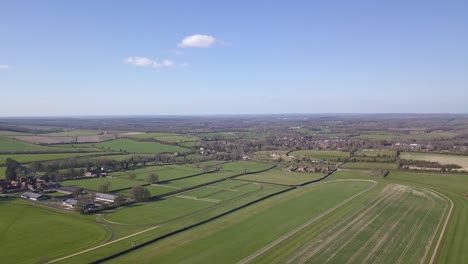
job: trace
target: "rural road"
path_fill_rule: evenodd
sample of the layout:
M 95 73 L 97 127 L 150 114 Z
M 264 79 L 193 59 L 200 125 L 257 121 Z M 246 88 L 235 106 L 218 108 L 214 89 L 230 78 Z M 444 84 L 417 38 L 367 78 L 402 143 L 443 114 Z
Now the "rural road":
M 340 203 L 334 207 L 315 217 L 314 218 L 295 229 L 269 244 L 263 248 L 237 263 L 245 264 L 250 262 L 259 256 L 263 254 L 279 244 L 293 236 L 306 228 L 312 224 L 346 204 L 357 197 L 365 193 L 374 188 L 377 184 L 377 182 L 372 180 L 361 180 L 359 179 L 353 180 L 339 180 L 322 183 L 323 184 L 346 181 L 361 181 L 372 182 L 373 185 L 366 189 L 348 198 Z

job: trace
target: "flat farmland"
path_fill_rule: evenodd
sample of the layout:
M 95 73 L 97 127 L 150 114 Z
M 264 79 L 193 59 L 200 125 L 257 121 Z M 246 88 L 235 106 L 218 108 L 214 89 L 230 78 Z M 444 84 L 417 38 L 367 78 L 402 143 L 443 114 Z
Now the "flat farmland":
M 174 195 L 160 200 L 137 204 L 120 209 L 106 215 L 105 219 L 114 223 L 125 224 L 148 225 L 161 224 L 165 222 L 187 216 L 201 211 L 210 207 L 214 207 L 218 205 L 241 196 L 258 191 L 264 188 L 261 185 L 248 183 L 236 182 L 234 188 L 228 189 L 213 185 L 208 186 Z M 251 187 L 242 191 L 235 189 L 235 187 L 244 187 L 249 184 Z
M 311 173 L 303 172 L 305 173 L 297 172 L 289 172 L 279 169 L 273 169 L 268 171 L 256 174 L 245 175 L 237 178 L 243 180 L 247 180 L 263 182 L 290 185 L 295 185 L 314 180 L 319 179 L 325 175 L 321 173 Z
M 197 168 L 192 166 L 176 165 L 166 165 L 162 166 L 151 166 L 139 169 L 123 171 L 114 173 L 112 173 L 112 176 L 121 177 L 129 177 L 130 174 L 135 174 L 137 179 L 144 180 L 151 174 L 155 174 L 159 176 L 159 181 L 164 181 L 176 179 L 196 174 L 202 173 L 204 171 L 200 168 Z
M 131 135 L 127 136 L 127 137 L 139 139 L 153 139 L 170 143 L 176 143 L 183 142 L 196 141 L 201 139 L 195 136 L 177 134 L 169 133 L 145 133 L 143 134 L 139 134 Z
M 308 156 L 313 159 L 318 160 L 333 160 L 346 158 L 350 156 L 349 152 L 338 151 L 328 150 L 297 150 L 299 151 L 294 151 L 289 154 L 291 156 Z
M 94 149 L 90 149 L 68 148 L 53 147 L 45 146 L 41 146 L 28 143 L 13 139 L 8 138 L 0 137 L 0 153 L 21 153 L 36 152 L 49 153 L 72 152 L 82 151 L 86 152 L 97 151 Z
M 2 250 L 2 254 L 0 254 L 0 263 L 38 263 L 42 258 L 50 259 L 65 255 L 70 254 L 77 250 L 81 250 L 98 244 L 103 242 L 111 236 L 110 232 L 103 226 L 99 225 L 87 218 L 78 215 L 74 216 L 35 206 L 24 201 L 15 200 L 5 201 L 0 200 L 0 208 L 1 212 L 0 223 L 0 242 L 3 246 L 9 245 L 8 250 Z
M 349 162 L 340 167 L 343 167 L 341 168 L 356 169 L 374 169 L 391 170 L 396 169 L 398 168 L 396 164 L 395 163 L 391 163 L 371 162 Z
M 55 160 L 60 159 L 73 158 L 84 157 L 92 155 L 95 155 L 106 154 L 97 152 L 95 153 L 72 153 L 50 154 L 8 154 L 0 155 L 0 164 L 4 164 L 6 159 L 9 158 L 13 159 L 21 163 L 25 163 L 29 162 L 38 161 Z
M 110 182 L 109 192 L 110 191 L 146 184 L 146 182 L 126 179 L 122 178 L 108 178 L 95 178 L 87 179 L 71 180 L 67 180 L 60 183 L 64 186 L 78 187 L 84 189 L 97 191 L 101 185 L 107 182 Z
M 188 261 L 192 263 L 209 263 L 217 260 L 226 263 L 236 263 L 295 228 L 316 217 L 348 198 L 372 186 L 371 182 L 336 182 L 310 186 L 285 193 L 255 204 L 209 223 L 195 228 L 142 248 L 112 260 L 112 263 L 127 263 L 131 261 L 139 263 L 180 263 Z M 321 201 L 316 203 L 310 201 Z
M 408 152 L 404 152 L 400 154 L 400 158 L 402 159 L 417 160 L 421 160 L 433 162 L 438 162 L 441 164 L 454 164 L 458 165 L 462 167 L 461 170 L 463 170 L 468 171 L 468 156 L 454 155 L 439 154 L 423 153 Z
M 136 141 L 129 139 L 118 139 L 98 143 L 90 144 L 76 144 L 75 147 L 92 147 L 111 150 L 114 151 L 124 151 L 132 153 L 149 153 L 180 152 L 186 152 L 188 149 L 177 146 L 162 144 L 155 142 L 144 142 Z
M 434 190 L 444 194 L 453 201 L 454 205 L 452 214 L 444 236 L 441 242 L 438 253 L 435 259 L 435 263 L 467 263 L 468 257 L 468 235 L 468 225 L 465 223 L 468 218 L 468 174 L 423 173 L 392 172 L 387 176 L 387 180 L 393 181 L 399 183 L 404 183 L 413 184 Z
M 311 239 L 307 232 L 294 236 L 268 251 L 262 256 L 255 260 L 254 263 L 426 263 L 431 256 L 431 246 L 435 245 L 437 231 L 449 208 L 449 201 L 437 194 L 428 190 L 415 188 L 404 185 L 391 184 L 383 188 L 381 192 L 356 208 L 349 214 L 336 221 Z
M 353 153 L 358 156 L 369 156 L 373 157 L 384 156 L 391 156 L 393 157 L 397 155 L 396 151 L 392 150 L 360 150 Z

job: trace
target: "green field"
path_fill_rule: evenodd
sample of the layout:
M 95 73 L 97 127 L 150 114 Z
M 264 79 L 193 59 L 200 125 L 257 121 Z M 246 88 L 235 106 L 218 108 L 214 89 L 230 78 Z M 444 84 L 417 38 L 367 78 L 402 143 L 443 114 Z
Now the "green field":
M 51 153 L 72 152 L 83 151 L 87 152 L 96 151 L 95 149 L 90 149 L 68 148 L 52 147 L 36 145 L 24 142 L 18 140 L 0 137 L 0 153 L 25 153 L 32 152 Z
M 0 223 L 0 244 L 4 247 L 8 245 L 8 249 L 4 248 L 0 256 L 0 263 L 36 263 L 43 258 L 51 259 L 91 247 L 103 242 L 110 236 L 110 233 L 105 227 L 78 215 L 70 215 L 39 207 L 23 201 L 4 201 L 0 200 L 0 208 L 1 212 Z
M 439 163 L 444 165 L 449 164 L 454 164 L 458 165 L 462 167 L 461 170 L 464 170 L 468 172 L 468 156 L 454 155 L 441 154 L 423 153 L 407 152 L 403 152 L 399 155 L 401 159 L 416 160 L 423 160 L 433 162 L 439 162 Z
M 60 183 L 64 186 L 80 187 L 84 189 L 97 191 L 101 185 L 106 182 L 110 182 L 109 191 L 117 190 L 119 189 L 132 187 L 134 186 L 146 184 L 146 182 L 126 179 L 124 178 L 108 178 L 103 178 L 80 179 L 76 180 L 67 180 Z
M 120 209 L 106 216 L 106 220 L 116 223 L 137 225 L 146 224 L 160 224 L 163 222 L 176 218 L 191 214 L 214 205 L 215 203 L 203 201 L 187 199 L 175 197 L 170 197 L 166 199 L 156 201 L 137 204 Z
M 280 184 L 291 185 L 295 185 L 310 181 L 315 180 L 324 176 L 324 174 L 320 173 L 311 173 L 303 172 L 305 173 L 297 172 L 289 172 L 279 169 L 273 169 L 266 172 L 261 173 L 257 174 L 252 174 L 239 177 L 237 179 L 243 180 L 247 180 L 263 182 Z
M 85 147 L 98 148 L 107 150 L 112 151 L 125 151 L 131 153 L 162 153 L 167 152 L 171 153 L 178 152 L 186 152 L 187 149 L 177 146 L 161 144 L 156 142 L 144 142 L 136 141 L 129 139 L 115 139 L 117 140 L 112 140 L 98 143 L 74 144 L 75 147 L 83 148 Z M 61 146 L 71 146 L 67 144 Z
M 334 160 L 339 159 L 348 158 L 350 154 L 349 152 L 338 151 L 320 150 L 297 150 L 299 151 L 294 151 L 289 154 L 291 156 L 308 156 L 313 159 L 318 160 Z
M 26 163 L 34 161 L 42 161 L 51 160 L 62 159 L 79 157 L 83 157 L 92 155 L 96 155 L 105 154 L 101 152 L 102 153 L 96 152 L 97 153 L 92 152 L 94 153 L 71 153 L 49 154 L 6 154 L 0 155 L 0 164 L 4 164 L 6 159 L 9 158 L 13 159 L 21 163 Z
M 142 134 L 137 134 L 126 136 L 128 137 L 138 139 L 153 139 L 169 143 L 175 143 L 193 141 L 199 140 L 199 138 L 194 136 L 177 134 L 169 133 L 146 133 Z
M 117 172 L 111 174 L 112 176 L 124 178 L 128 178 L 130 174 L 135 174 L 137 179 L 144 180 L 151 174 L 155 174 L 159 177 L 159 181 L 164 181 L 176 179 L 183 177 L 201 173 L 203 172 L 202 168 L 198 168 L 190 166 L 178 165 L 166 165 L 162 166 L 150 166 L 138 169 L 125 171 Z
M 413 184 L 437 191 L 444 194 L 454 202 L 454 209 L 448 226 L 436 257 L 435 263 L 466 263 L 468 259 L 468 236 L 464 235 L 468 233 L 468 225 L 466 225 L 466 219 L 468 219 L 468 174 L 453 174 L 431 173 L 418 173 L 396 172 L 391 172 L 387 177 L 388 180 Z
M 371 162 L 349 162 L 340 167 L 343 167 L 341 168 L 356 169 L 376 169 L 389 170 L 396 169 L 398 168 L 396 164 L 395 163 L 391 163 Z
M 403 185 L 391 184 L 383 188 L 379 194 L 372 197 L 364 203 L 357 207 L 350 213 L 338 219 L 311 239 L 307 229 L 276 247 L 254 261 L 254 263 L 297 263 L 302 262 L 329 263 L 425 263 L 431 256 L 430 245 L 435 243 L 435 236 L 439 225 L 442 221 L 449 205 L 448 201 L 440 196 L 427 190 L 413 188 Z
M 0 167 L 0 180 L 5 178 L 5 175 L 6 167 Z
M 353 153 L 357 156 L 367 156 L 374 157 L 385 156 L 389 156 L 393 157 L 397 155 L 396 151 L 392 150 L 360 150 Z
M 352 195 L 370 186 L 369 182 L 356 182 L 351 184 L 347 183 L 337 183 L 317 185 L 286 193 L 254 205 L 205 225 L 200 226 L 196 228 L 137 250 L 112 261 L 112 263 L 127 263 L 131 260 L 140 263 L 179 263 L 190 260 L 190 263 L 210 263 L 214 260 L 220 260 L 224 263 L 235 263 L 286 233 L 315 217 Z M 309 202 L 320 200 L 320 203 Z

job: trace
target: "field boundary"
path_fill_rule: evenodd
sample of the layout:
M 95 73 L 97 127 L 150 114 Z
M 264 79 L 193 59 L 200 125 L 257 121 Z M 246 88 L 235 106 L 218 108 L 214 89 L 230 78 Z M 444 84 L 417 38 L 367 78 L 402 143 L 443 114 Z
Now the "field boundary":
M 445 221 L 441 230 L 439 234 L 439 237 L 434 248 L 430 259 L 429 264 L 433 264 L 435 260 L 435 258 L 438 252 L 439 247 L 442 241 L 444 234 L 452 213 L 454 207 L 454 203 L 453 202 L 450 198 L 443 194 L 439 192 L 435 191 L 431 189 L 426 189 L 431 191 L 438 194 L 445 198 L 449 201 L 451 205 Z
M 305 223 L 276 240 L 254 253 L 249 256 L 238 262 L 240 264 L 244 264 L 249 263 L 253 260 L 291 237 L 300 232 L 312 224 L 326 216 L 354 199 L 359 196 L 369 191 L 377 186 L 377 181 L 371 180 L 366 180 L 358 179 L 354 180 L 350 179 L 348 180 L 339 180 L 327 182 L 324 184 L 346 181 L 360 181 L 371 182 L 374 184 L 362 191 L 348 198 L 340 203 L 334 207 L 317 216 Z

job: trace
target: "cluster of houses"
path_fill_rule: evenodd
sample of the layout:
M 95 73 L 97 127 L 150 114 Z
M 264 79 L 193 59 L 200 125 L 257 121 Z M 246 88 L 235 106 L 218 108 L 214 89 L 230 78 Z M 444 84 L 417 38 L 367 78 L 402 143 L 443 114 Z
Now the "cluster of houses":
M 326 174 L 332 172 L 333 170 L 334 169 L 330 166 L 325 166 L 322 168 L 321 169 L 316 167 L 298 166 L 288 166 L 282 169 L 285 171 L 290 172 L 303 172 L 314 173 L 321 172 Z

